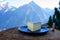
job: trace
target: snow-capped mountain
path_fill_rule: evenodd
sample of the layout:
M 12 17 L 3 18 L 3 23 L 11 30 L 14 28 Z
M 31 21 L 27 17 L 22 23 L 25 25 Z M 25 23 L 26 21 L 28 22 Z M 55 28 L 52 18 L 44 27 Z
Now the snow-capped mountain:
M 5 7 L 2 8 L 0 11 L 0 18 L 1 20 L 0 20 L 0 29 L 2 29 L 2 28 L 12 28 L 12 27 L 21 26 L 27 23 L 26 22 L 30 21 L 30 22 L 41 22 L 42 24 L 47 23 L 47 22 L 49 18 L 48 18 L 48 14 L 50 16 L 50 15 L 52 11 L 47 11 L 47 9 L 44 9 L 40 7 L 35 2 L 32 1 L 32 2 L 30 2 L 29 4 L 24 5 L 18 8 L 15 8 L 15 7 L 11 7 L 10 8 L 8 7 L 8 3 L 5 4 Z M 49 8 L 48 10 L 50 10 Z M 8 10 L 7 9 L 8 9 Z M 7 11 L 6 10 L 7 10 Z M 2 14 L 3 14 L 3 15 Z M 52 15 L 53 15 L 53 14 Z M 1 16 L 2 15 L 2 16 Z
M 47 17 L 52 16 L 54 14 L 54 10 L 48 8 L 44 8 L 46 9 L 43 9 L 46 14 Z
M 8 21 L 11 16 L 14 10 L 16 10 L 16 8 L 12 6 L 9 6 L 9 3 L 7 2 L 3 5 L 4 4 L 0 4 L 4 6 L 1 6 L 0 13 L 0 29 L 5 27 L 5 23 L 7 22 L 7 19 Z
M 6 11 L 10 10 L 13 11 L 13 10 L 17 9 L 16 8 L 12 6 L 7 2 L 6 2 L 2 4 L 0 4 L 1 8 L 0 6 L 0 11 L 8 12 Z

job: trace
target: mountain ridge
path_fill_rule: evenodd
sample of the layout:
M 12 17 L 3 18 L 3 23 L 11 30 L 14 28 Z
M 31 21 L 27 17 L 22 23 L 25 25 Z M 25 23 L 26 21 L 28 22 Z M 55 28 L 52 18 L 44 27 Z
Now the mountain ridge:
M 0 23 L 0 27 L 3 28 L 1 27 L 5 28 L 9 28 L 19 26 L 21 26 L 27 24 L 25 23 L 29 21 L 32 22 L 41 22 L 42 21 L 42 23 L 46 23 L 48 21 L 48 17 L 46 17 L 46 13 L 44 12 L 43 8 L 39 7 L 38 5 L 33 2 L 30 2 L 30 3 L 22 6 L 18 8 L 12 7 L 12 10 L 14 8 L 16 10 L 12 11 L 11 10 L 10 8 L 6 13 L 5 11 L 5 15 L 4 13 L 4 11 L 1 12 L 4 14 L 3 16 L 0 16 L 0 20 L 1 18 Z M 7 7 L 8 7 L 8 6 L 7 5 Z M 0 12 L 0 14 L 1 14 L 1 13 Z M 38 15 L 39 15 L 39 16 L 38 17 Z M 50 15 L 49 14 L 49 16 L 50 16 Z M 45 17 L 47 18 L 44 18 Z M 26 18 L 26 19 L 25 20 L 25 18 Z M 42 18 L 43 18 L 44 19 L 42 19 Z M 41 18 L 41 21 L 40 20 Z

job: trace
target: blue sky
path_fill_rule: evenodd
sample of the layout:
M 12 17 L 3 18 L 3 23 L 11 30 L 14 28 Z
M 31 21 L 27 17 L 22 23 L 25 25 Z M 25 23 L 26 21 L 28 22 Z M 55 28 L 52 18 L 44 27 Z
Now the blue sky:
M 58 4 L 59 0 L 5 0 L 0 0 L 0 2 L 3 1 L 3 3 L 6 2 L 4 1 L 9 2 L 9 4 L 14 6 L 17 7 L 21 6 L 25 4 L 27 4 L 32 1 L 33 1 L 38 5 L 43 8 L 48 8 L 53 9 L 54 7 L 58 7 Z

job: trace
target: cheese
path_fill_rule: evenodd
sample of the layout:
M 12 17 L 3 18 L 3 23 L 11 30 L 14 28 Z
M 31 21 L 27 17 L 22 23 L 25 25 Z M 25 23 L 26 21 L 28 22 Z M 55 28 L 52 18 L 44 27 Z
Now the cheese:
M 28 29 L 33 32 L 38 30 L 41 29 L 41 23 L 39 22 L 35 23 L 29 22 L 26 24 L 28 25 Z

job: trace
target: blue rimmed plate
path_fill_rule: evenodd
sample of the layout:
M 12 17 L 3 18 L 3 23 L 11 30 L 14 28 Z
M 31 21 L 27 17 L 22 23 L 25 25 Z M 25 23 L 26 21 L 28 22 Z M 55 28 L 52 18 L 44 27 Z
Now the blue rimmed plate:
M 22 26 L 18 28 L 19 31 L 25 33 L 31 33 L 36 34 L 47 33 L 48 32 L 48 28 L 45 26 L 41 27 L 41 29 L 37 31 L 33 32 L 32 32 L 29 30 L 28 30 L 27 26 Z

